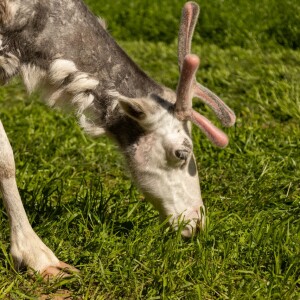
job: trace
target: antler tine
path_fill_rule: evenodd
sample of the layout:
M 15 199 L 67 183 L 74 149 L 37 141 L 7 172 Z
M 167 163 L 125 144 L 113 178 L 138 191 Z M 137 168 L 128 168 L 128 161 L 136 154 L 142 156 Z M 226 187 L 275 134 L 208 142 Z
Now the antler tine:
M 179 70 L 181 70 L 182 66 L 185 56 L 191 52 L 191 43 L 196 23 L 199 15 L 200 9 L 197 3 L 193 2 L 187 2 L 184 6 L 182 11 L 181 22 L 179 31 L 178 42 L 178 60 Z
M 192 109 L 192 100 L 193 96 L 201 99 L 206 104 L 210 106 L 224 126 L 232 126 L 235 122 L 235 114 L 221 99 L 208 89 L 203 86 L 196 81 L 196 73 L 200 63 L 199 57 L 191 53 L 191 43 L 196 23 L 199 15 L 200 9 L 197 3 L 193 2 L 187 2 L 183 7 L 179 32 L 178 43 L 178 61 L 180 73 L 180 77 L 177 89 L 177 99 L 175 105 L 175 115 L 180 120 L 190 120 L 203 131 L 206 136 L 216 145 L 220 147 L 224 147 L 227 145 L 228 141 L 227 135 L 213 125 L 209 120 Z
M 189 54 L 185 56 L 182 65 L 179 81 L 177 88 L 177 99 L 175 105 L 175 112 L 178 119 L 183 120 L 187 119 L 191 114 L 193 93 L 194 79 L 200 63 L 200 59 L 197 55 Z
M 178 119 L 183 121 L 188 120 L 192 122 L 201 129 L 204 134 L 218 147 L 225 147 L 228 143 L 228 139 L 225 133 L 216 127 L 207 119 L 192 109 L 192 101 L 194 86 L 194 78 L 200 63 L 200 60 L 198 56 L 193 54 L 188 54 L 184 59 L 182 64 L 182 68 L 180 76 L 179 83 L 177 89 L 177 100 L 175 104 L 175 114 Z
M 225 148 L 228 144 L 229 140 L 226 134 L 221 130 L 215 126 L 206 118 L 194 110 L 192 110 L 192 115 L 191 113 L 190 121 L 200 128 L 201 130 L 212 143 L 221 148 Z
M 236 121 L 236 117 L 234 113 L 218 96 L 195 80 L 194 87 L 194 96 L 200 99 L 201 100 L 206 104 L 213 110 L 217 117 L 221 122 L 223 126 L 229 127 L 233 125 L 234 125 L 235 121 Z

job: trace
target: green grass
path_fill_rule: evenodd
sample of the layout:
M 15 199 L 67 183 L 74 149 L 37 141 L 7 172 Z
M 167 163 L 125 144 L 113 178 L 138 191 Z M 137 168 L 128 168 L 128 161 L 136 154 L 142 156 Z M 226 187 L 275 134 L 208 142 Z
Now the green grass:
M 206 230 L 190 241 L 185 241 L 158 221 L 158 215 L 133 186 L 115 145 L 105 137 L 95 140 L 84 135 L 73 117 L 47 108 L 37 100 L 37 95 L 27 96 L 19 81 L 15 80 L 0 91 L 1 119 L 6 129 L 15 153 L 19 189 L 27 212 L 33 227 L 59 258 L 78 267 L 82 271 L 78 277 L 46 283 L 25 273 L 17 273 L 13 270 L 9 256 L 9 235 L 8 220 L 2 205 L 0 211 L 0 299 L 35 299 L 42 294 L 51 295 L 60 289 L 69 290 L 75 299 L 188 299 L 300 299 L 300 93 L 299 6 L 296 0 L 282 2 L 274 0 L 242 1 L 205 1 L 201 4 L 203 16 L 197 29 L 193 50 L 201 56 L 201 67 L 198 73 L 199 80 L 222 97 L 237 114 L 237 126 L 226 130 L 230 137 L 230 145 L 224 150 L 217 149 L 196 129 L 193 133 L 195 152 L 201 178 L 201 186 L 208 216 Z M 111 32 L 131 56 L 155 79 L 175 89 L 177 78 L 176 37 L 182 1 L 162 1 L 159 6 L 151 1 L 116 1 L 114 5 L 88 0 L 94 11 L 105 16 Z M 198 109 L 215 121 L 213 114 L 202 104 L 194 103 Z

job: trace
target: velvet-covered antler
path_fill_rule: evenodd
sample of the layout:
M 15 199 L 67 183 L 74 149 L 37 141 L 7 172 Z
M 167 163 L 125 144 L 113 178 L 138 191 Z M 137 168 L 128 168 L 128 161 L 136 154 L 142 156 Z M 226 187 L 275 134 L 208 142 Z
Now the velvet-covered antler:
M 192 109 L 192 100 L 193 96 L 201 99 L 206 104 L 210 106 L 224 126 L 232 126 L 235 122 L 235 114 L 221 99 L 208 89 L 197 82 L 195 75 L 200 63 L 199 57 L 191 53 L 191 43 L 194 30 L 199 14 L 199 5 L 193 2 L 187 2 L 183 8 L 178 41 L 178 61 L 180 73 L 180 78 L 177 90 L 177 100 L 175 106 L 175 112 L 177 117 L 182 120 L 186 119 L 191 121 L 200 128 L 213 143 L 220 147 L 224 147 L 228 144 L 228 139 L 226 135 L 203 116 Z

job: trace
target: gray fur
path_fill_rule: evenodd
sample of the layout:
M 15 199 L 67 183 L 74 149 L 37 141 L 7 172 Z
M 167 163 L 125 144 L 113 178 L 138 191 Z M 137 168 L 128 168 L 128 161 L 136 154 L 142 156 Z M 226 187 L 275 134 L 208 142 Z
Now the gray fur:
M 145 97 L 151 93 L 159 95 L 163 95 L 163 89 L 143 72 L 137 66 L 116 43 L 103 27 L 103 23 L 89 11 L 81 0 L 37 0 L 33 1 L 28 0 L 16 1 L 5 0 L 1 6 L 0 33 L 2 37 L 2 50 L 0 54 L 0 80 L 5 83 L 23 69 L 29 66 L 31 71 L 41 70 L 42 76 L 38 80 L 43 81 L 46 75 L 50 76 L 49 71 L 53 62 L 57 59 L 69 60 L 76 65 L 76 72 L 88 77 L 99 81 L 99 86 L 82 91 L 72 92 L 73 96 L 81 92 L 94 95 L 94 106 L 98 116 L 90 122 L 95 122 L 118 141 L 122 148 L 126 147 L 132 138 L 132 133 L 141 134 L 141 127 L 131 131 L 129 138 L 126 130 L 120 134 L 119 129 L 117 133 L 115 128 L 137 127 L 138 125 L 130 119 L 122 114 L 106 91 L 114 89 L 126 97 Z M 72 97 L 65 97 L 69 87 L 78 76 L 74 74 L 68 74 L 59 84 L 50 78 L 46 88 L 46 97 L 51 98 L 49 103 L 52 107 L 62 94 L 65 102 L 58 106 L 69 106 L 66 100 L 71 101 Z M 24 80 L 29 92 L 42 82 L 32 82 L 28 79 L 31 75 L 28 71 Z M 20 7 L 12 18 L 9 6 L 15 2 Z M 110 117 L 113 110 L 114 117 Z

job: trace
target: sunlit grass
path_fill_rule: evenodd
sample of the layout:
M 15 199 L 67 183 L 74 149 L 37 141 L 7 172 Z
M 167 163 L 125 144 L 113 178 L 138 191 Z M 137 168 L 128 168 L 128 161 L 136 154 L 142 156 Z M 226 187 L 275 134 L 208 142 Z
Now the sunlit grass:
M 131 183 L 122 158 L 114 144 L 105 137 L 95 140 L 84 135 L 72 116 L 49 109 L 37 100 L 37 95 L 28 97 L 18 79 L 0 91 L 1 119 L 6 129 L 15 153 L 19 189 L 32 226 L 59 258 L 79 268 L 81 272 L 78 277 L 47 283 L 25 272 L 17 273 L 13 269 L 9 255 L 9 232 L 7 216 L 1 203 L 0 218 L 0 299 L 36 299 L 38 295 L 55 293 L 60 289 L 70 291 L 75 299 L 298 299 L 300 295 L 300 160 L 300 102 L 299 95 L 300 51 L 274 44 L 233 45 L 224 47 L 209 40 L 200 44 L 194 42 L 193 51 L 201 55 L 201 66 L 197 76 L 199 80 L 222 97 L 237 114 L 237 125 L 226 130 L 230 137 L 230 146 L 222 150 L 215 148 L 197 129 L 193 131 L 194 146 L 201 179 L 202 193 L 208 216 L 206 230 L 190 241 L 186 241 L 159 222 L 158 215 Z M 176 55 L 176 40 L 169 44 L 129 39 L 120 43 L 151 77 L 175 89 L 178 78 Z M 218 124 L 210 110 L 196 101 L 195 107 Z M 158 25 L 164 18 L 151 20 Z

